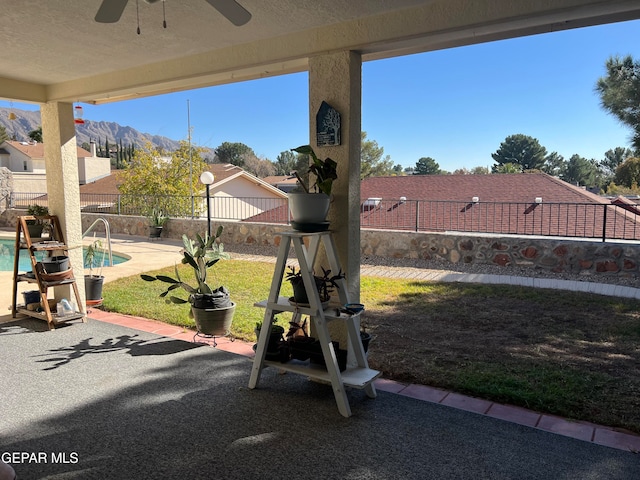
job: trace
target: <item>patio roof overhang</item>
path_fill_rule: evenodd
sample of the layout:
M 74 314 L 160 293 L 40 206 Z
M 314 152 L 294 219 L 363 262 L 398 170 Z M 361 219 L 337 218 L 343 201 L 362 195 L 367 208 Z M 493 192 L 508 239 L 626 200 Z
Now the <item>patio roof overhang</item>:
M 167 29 L 162 28 L 162 7 L 158 4 L 139 3 L 141 34 L 136 34 L 136 0 L 130 0 L 118 24 L 100 24 L 93 20 L 102 0 L 68 0 L 61 2 L 22 1 L 18 7 L 7 0 L 1 0 L 4 27 L 0 33 L 3 47 L 0 57 L 0 98 L 29 102 L 83 102 L 99 104 L 307 70 L 310 57 L 346 50 L 358 51 L 364 61 L 539 33 L 640 18 L 640 2 L 636 0 L 552 0 L 545 2 L 534 0 L 399 0 L 392 2 L 364 0 L 317 0 L 311 3 L 294 0 L 239 0 L 252 14 L 252 19 L 243 27 L 235 27 L 203 0 L 167 0 L 166 5 Z

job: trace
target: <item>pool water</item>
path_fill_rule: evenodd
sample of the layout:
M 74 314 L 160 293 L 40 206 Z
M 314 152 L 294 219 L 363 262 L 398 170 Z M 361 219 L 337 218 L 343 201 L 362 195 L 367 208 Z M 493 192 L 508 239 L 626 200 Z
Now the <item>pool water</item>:
M 0 271 L 13 271 L 14 267 L 15 240 L 0 239 Z M 30 259 L 27 250 L 20 250 L 19 263 L 19 272 L 26 272 L 32 270 Z M 129 258 L 116 254 L 112 254 L 114 265 L 126 262 Z M 46 252 L 36 252 L 35 255 L 37 260 L 41 260 L 46 254 Z M 105 265 L 108 265 L 108 253 L 104 251 L 105 259 Z M 98 255 L 96 259 L 97 264 L 102 264 L 102 258 Z M 86 248 L 83 254 L 86 253 Z

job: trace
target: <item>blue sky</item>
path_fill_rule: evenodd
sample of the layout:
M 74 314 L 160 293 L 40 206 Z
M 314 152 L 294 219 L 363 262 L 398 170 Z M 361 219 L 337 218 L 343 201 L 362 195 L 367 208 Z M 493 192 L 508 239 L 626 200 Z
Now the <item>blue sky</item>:
M 628 146 L 631 130 L 601 109 L 594 87 L 597 79 L 605 73 L 605 62 L 612 55 L 629 55 L 640 60 L 640 21 L 621 23 L 546 34 L 364 63 L 363 68 L 362 128 L 396 164 L 413 167 L 420 157 L 433 157 L 444 171 L 493 165 L 492 155 L 507 136 L 519 133 L 536 137 L 549 152 L 556 151 L 567 160 L 574 154 L 601 160 L 608 149 Z M 308 114 L 307 73 L 289 75 L 98 106 L 84 106 L 84 119 L 116 122 L 152 134 L 162 135 L 177 140 L 188 138 L 187 100 L 189 104 L 193 143 L 214 148 L 225 141 L 246 143 L 260 156 L 274 161 L 280 152 L 308 142 Z M 33 109 L 37 106 L 14 103 L 15 108 Z

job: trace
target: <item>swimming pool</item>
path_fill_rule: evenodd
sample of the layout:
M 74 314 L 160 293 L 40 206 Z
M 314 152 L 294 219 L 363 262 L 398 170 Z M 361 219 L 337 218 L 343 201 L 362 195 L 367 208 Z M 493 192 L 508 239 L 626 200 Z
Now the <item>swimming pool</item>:
M 0 239 L 0 271 L 13 271 L 14 267 L 14 263 L 15 241 L 7 239 Z M 19 260 L 19 272 L 31 271 L 31 262 L 27 250 L 21 250 Z M 121 255 L 113 254 L 113 263 L 114 265 L 126 262 L 130 258 Z M 34 256 L 39 260 L 46 256 L 46 252 L 36 252 Z M 108 253 L 105 251 L 105 266 L 108 262 Z M 102 262 L 102 258 L 97 258 L 98 263 Z M 86 247 L 84 251 L 86 253 Z

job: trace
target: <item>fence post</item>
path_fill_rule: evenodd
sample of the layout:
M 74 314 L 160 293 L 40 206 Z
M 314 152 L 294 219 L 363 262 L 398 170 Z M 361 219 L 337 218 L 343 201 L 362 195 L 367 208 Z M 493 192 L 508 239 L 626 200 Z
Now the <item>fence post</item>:
M 603 205 L 604 210 L 603 219 L 602 239 L 602 243 L 606 241 L 606 235 L 607 215 L 607 205 Z
M 419 200 L 416 200 L 416 216 L 415 221 L 416 219 L 415 226 L 415 231 L 418 232 L 419 226 Z

